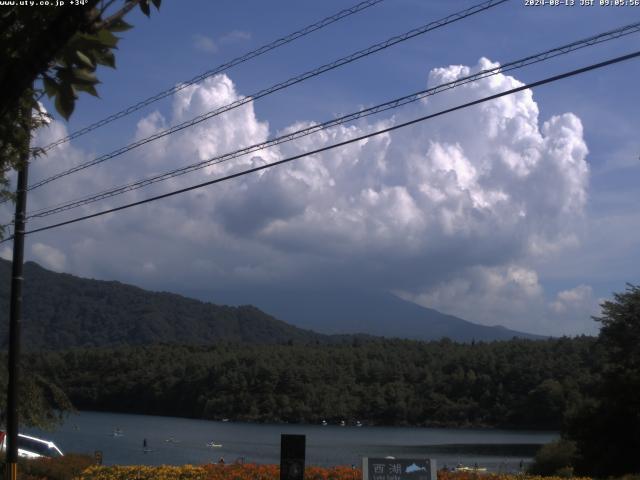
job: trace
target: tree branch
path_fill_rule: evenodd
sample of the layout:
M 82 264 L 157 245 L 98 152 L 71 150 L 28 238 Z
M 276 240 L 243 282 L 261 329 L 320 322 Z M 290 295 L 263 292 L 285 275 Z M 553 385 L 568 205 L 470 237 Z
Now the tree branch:
M 110 6 L 116 2 L 118 0 L 109 0 L 105 5 L 103 0 L 100 10 L 100 16 L 102 16 Z
M 121 9 L 106 19 L 101 22 L 94 24 L 93 29 L 97 31 L 102 29 L 111 27 L 114 23 L 123 18 L 125 15 L 139 4 L 141 0 L 132 0 L 126 3 Z

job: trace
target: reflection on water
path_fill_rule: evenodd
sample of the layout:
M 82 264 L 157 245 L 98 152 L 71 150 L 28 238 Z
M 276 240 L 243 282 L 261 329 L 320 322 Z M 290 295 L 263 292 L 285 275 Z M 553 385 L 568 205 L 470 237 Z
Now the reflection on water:
M 103 451 L 104 464 L 200 464 L 217 461 L 222 456 L 227 463 L 240 459 L 252 463 L 279 463 L 280 433 L 307 435 L 307 465 L 360 465 L 362 456 L 428 457 L 437 459 L 438 467 L 452 467 L 459 464 L 481 466 L 493 471 L 516 471 L 529 462 L 539 446 L 559 437 L 553 432 L 510 431 L 498 430 L 414 428 L 404 427 L 350 427 L 311 425 L 233 423 L 166 417 L 89 412 L 82 412 L 70 416 L 62 426 L 53 432 L 29 431 L 56 442 L 64 452 L 93 453 L 97 450 Z M 146 451 L 143 445 L 146 438 Z

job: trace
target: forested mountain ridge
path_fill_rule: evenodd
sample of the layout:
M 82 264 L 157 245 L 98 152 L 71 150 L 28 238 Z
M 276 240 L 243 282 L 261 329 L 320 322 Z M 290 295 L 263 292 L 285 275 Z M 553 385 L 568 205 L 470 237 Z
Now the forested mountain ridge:
M 252 306 L 229 307 L 211 304 L 165 292 L 152 292 L 118 282 L 86 279 L 67 274 L 49 271 L 32 262 L 26 262 L 24 271 L 22 342 L 26 349 L 58 349 L 87 346 L 147 345 L 161 343 L 190 344 L 194 345 L 215 343 L 221 340 L 254 343 L 314 342 L 327 343 L 338 339 L 295 327 L 279 320 Z M 0 336 L 6 349 L 8 322 L 11 262 L 0 259 Z

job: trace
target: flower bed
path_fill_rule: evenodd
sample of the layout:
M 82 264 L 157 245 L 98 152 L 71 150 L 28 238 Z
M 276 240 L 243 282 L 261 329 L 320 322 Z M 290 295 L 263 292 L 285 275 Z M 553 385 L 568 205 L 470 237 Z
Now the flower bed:
M 162 466 L 158 467 L 140 466 L 93 466 L 84 471 L 77 480 L 279 480 L 279 466 L 275 465 L 233 464 L 225 465 L 211 464 L 200 466 Z M 335 467 L 327 468 L 310 466 L 305 469 L 305 480 L 359 480 L 361 476 L 361 470 L 348 467 Z
M 438 472 L 438 480 L 567 480 L 566 477 L 550 477 L 535 476 L 523 474 L 504 474 L 486 473 L 464 472 L 451 472 L 442 470 Z M 571 477 L 571 480 L 593 480 L 587 477 Z
M 24 463 L 20 468 L 21 478 L 29 480 L 171 480 L 279 480 L 279 465 L 233 464 L 212 464 L 197 466 L 188 465 L 180 466 L 91 466 L 85 468 L 91 457 L 81 456 L 56 458 Z M 452 472 L 443 470 L 438 472 L 438 480 L 568 480 L 560 477 L 544 477 L 524 475 L 465 472 Z M 344 466 L 324 468 L 326 467 L 308 466 L 305 470 L 304 480 L 361 480 L 361 469 Z M 587 478 L 572 477 L 572 480 L 592 480 Z M 640 478 L 623 479 L 620 480 L 640 480 Z

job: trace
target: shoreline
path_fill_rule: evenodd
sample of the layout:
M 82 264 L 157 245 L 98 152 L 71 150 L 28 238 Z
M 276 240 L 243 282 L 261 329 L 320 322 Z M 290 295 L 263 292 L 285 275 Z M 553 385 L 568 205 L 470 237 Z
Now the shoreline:
M 251 420 L 242 418 L 225 420 L 226 416 L 214 419 L 197 417 L 144 413 L 132 411 L 124 411 L 79 409 L 72 412 L 67 412 L 67 417 L 74 414 L 83 413 L 93 414 L 142 416 L 151 417 L 219 423 L 268 426 L 289 426 L 359 428 L 367 427 L 396 429 L 400 428 L 413 429 L 446 430 L 474 431 L 483 432 L 505 432 L 554 434 L 559 434 L 559 430 L 528 427 L 524 428 L 513 426 L 495 426 L 484 424 L 459 424 L 433 423 L 426 422 L 421 424 L 401 424 L 377 423 L 364 419 L 359 419 L 362 425 L 358 426 L 354 423 L 347 423 L 343 426 L 337 421 L 328 422 L 323 426 L 322 421 L 314 422 L 294 422 L 271 420 Z

